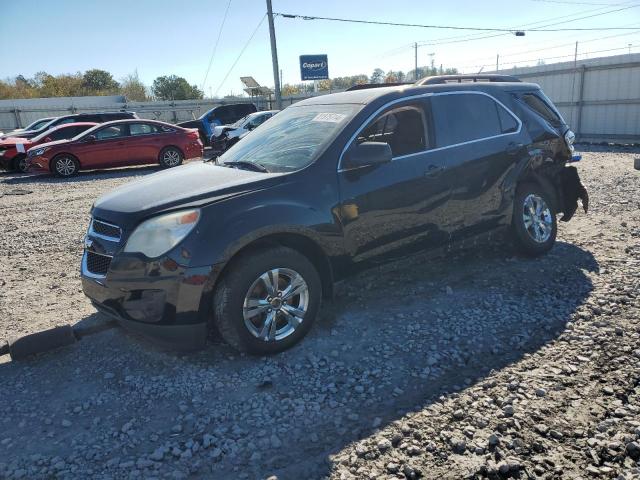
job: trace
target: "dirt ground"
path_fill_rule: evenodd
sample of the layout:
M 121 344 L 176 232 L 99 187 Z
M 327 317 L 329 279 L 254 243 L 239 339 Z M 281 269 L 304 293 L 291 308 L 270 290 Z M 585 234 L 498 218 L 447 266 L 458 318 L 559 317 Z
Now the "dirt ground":
M 410 479 L 423 478 L 597 478 L 640 479 L 640 172 L 632 168 L 639 151 L 586 146 L 578 168 L 592 199 L 588 216 L 580 211 L 570 223 L 560 225 L 558 243 L 548 255 L 538 259 L 523 258 L 501 245 L 433 260 L 423 254 L 363 273 L 340 286 L 336 300 L 325 305 L 313 332 L 298 346 L 276 357 L 259 358 L 240 356 L 220 342 L 199 353 L 185 355 L 165 350 L 116 328 L 91 336 L 73 346 L 18 363 L 0 359 L 0 479 L 147 478 Z M 0 340 L 66 323 L 83 325 L 105 321 L 82 294 L 78 273 L 83 240 L 93 199 L 118 185 L 157 171 L 153 166 L 105 172 L 87 172 L 67 181 L 44 176 L 0 175 Z

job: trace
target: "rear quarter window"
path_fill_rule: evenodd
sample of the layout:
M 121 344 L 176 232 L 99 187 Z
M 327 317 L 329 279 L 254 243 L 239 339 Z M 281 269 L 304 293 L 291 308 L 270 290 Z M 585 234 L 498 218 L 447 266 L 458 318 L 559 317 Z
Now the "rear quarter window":
M 563 120 L 547 102 L 537 94 L 531 93 L 526 93 L 521 95 L 521 99 L 529 108 L 542 117 L 553 126 L 557 127 L 563 125 Z

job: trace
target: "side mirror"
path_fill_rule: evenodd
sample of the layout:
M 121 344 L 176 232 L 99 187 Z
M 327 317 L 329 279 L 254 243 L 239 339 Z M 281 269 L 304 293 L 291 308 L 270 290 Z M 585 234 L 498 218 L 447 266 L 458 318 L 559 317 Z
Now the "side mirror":
M 97 137 L 94 135 L 90 135 L 86 137 L 85 141 L 88 143 L 92 143 L 96 141 Z
M 250 131 L 256 128 L 257 127 L 253 124 L 249 123 L 246 127 L 246 129 Z
M 345 153 L 342 166 L 344 170 L 356 169 L 369 166 L 373 166 L 391 162 L 392 158 L 392 152 L 389 144 L 384 142 L 365 142 L 352 145 Z
M 46 137 L 45 136 L 44 141 L 43 143 L 47 143 L 52 141 L 51 137 Z

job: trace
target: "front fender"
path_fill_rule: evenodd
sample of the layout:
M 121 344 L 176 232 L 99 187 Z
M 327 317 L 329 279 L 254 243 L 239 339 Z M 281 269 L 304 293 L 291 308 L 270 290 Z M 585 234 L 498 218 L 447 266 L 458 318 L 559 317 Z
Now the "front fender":
M 223 202 L 210 211 L 205 212 L 203 219 L 207 224 L 200 229 L 194 241 L 190 242 L 190 248 L 194 254 L 190 265 L 213 265 L 226 263 L 239 251 L 250 244 L 268 236 L 279 235 L 296 235 L 303 236 L 315 243 L 329 256 L 337 255 L 345 251 L 339 227 L 334 218 L 330 216 L 328 218 L 318 210 L 306 205 L 286 202 L 257 205 L 243 209 Z M 214 219 L 222 208 L 228 213 L 220 221 L 212 220 L 207 221 L 207 217 Z

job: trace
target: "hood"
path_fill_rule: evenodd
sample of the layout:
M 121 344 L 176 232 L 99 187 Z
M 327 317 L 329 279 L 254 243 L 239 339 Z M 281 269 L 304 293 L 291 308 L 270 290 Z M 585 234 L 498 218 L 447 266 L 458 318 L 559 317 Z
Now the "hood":
M 26 130 L 21 130 L 23 131 L 12 132 L 6 133 L 0 137 L 1 140 L 3 140 L 10 137 L 13 138 L 19 137 L 20 138 L 30 138 L 39 134 L 42 131 Z
M 38 144 L 37 147 L 39 149 L 45 147 L 54 147 L 61 144 L 69 143 L 71 139 L 62 139 L 60 140 L 59 140 L 43 143 Z
M 216 137 L 218 137 L 224 133 L 229 131 L 234 130 L 231 126 L 225 125 L 219 125 L 212 128 L 212 134 Z
M 21 144 L 29 143 L 29 140 L 24 138 L 16 137 L 10 137 L 0 141 L 0 148 L 5 147 L 11 147 L 15 145 L 20 143 Z
M 210 163 L 198 162 L 152 174 L 140 180 L 134 181 L 117 188 L 97 200 L 91 210 L 96 217 L 113 222 L 124 227 L 135 225 L 142 219 L 160 211 L 181 207 L 201 206 L 233 196 L 269 187 L 280 182 L 282 174 L 268 174 L 217 166 Z

